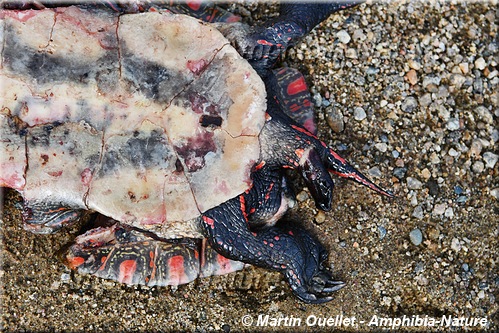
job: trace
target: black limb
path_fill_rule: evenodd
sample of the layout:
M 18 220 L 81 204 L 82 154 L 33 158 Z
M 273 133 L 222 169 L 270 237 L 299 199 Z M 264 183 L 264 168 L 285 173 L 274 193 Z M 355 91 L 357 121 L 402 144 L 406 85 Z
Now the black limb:
M 287 186 L 282 170 L 278 167 L 260 166 L 252 172 L 253 184 L 251 190 L 246 193 L 244 197 L 246 207 L 245 212 L 248 217 L 248 222 L 251 227 L 258 227 L 272 225 L 276 223 L 294 201 L 294 195 Z
M 327 253 L 320 243 L 313 238 L 308 232 L 300 228 L 287 226 L 286 227 L 274 226 L 263 228 L 250 228 L 248 211 L 252 205 L 251 200 L 259 196 L 251 192 L 258 191 L 253 187 L 249 192 L 205 212 L 202 217 L 202 224 L 205 235 L 214 249 L 225 257 L 235 260 L 282 272 L 287 279 L 295 295 L 303 301 L 309 303 L 322 303 L 333 299 L 328 294 L 337 290 L 345 285 L 341 282 L 333 280 L 329 272 L 323 265 L 327 257 Z
M 250 31 L 242 38 L 236 38 L 236 48 L 250 63 L 261 76 L 266 76 L 269 69 L 273 67 L 282 53 L 290 46 L 294 45 L 300 38 L 307 34 L 317 25 L 329 17 L 333 13 L 348 8 L 353 7 L 363 1 L 334 1 L 330 3 L 317 2 L 303 3 L 286 2 L 281 4 L 279 17 L 268 21 L 257 27 L 252 27 Z

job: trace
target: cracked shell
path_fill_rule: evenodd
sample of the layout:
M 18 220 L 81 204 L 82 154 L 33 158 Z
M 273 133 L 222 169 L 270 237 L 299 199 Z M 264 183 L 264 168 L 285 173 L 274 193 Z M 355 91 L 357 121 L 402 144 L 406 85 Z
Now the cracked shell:
M 260 153 L 258 136 L 264 124 L 266 102 L 265 87 L 259 76 L 216 29 L 193 18 L 161 12 L 121 15 L 89 12 L 75 7 L 39 11 L 4 11 L 0 14 L 3 34 L 1 80 L 4 84 L 1 95 L 0 185 L 17 189 L 27 201 L 44 201 L 77 209 L 92 210 L 122 222 L 154 232 L 162 237 L 200 237 L 194 219 L 203 212 L 243 193 L 251 186 L 250 172 Z

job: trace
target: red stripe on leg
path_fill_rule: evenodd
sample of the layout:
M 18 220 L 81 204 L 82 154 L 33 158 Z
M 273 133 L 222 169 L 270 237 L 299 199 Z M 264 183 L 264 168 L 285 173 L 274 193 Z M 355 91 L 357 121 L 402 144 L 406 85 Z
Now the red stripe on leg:
M 293 95 L 301 93 L 307 90 L 307 87 L 305 81 L 303 77 L 301 77 L 288 84 L 287 89 L 287 94 L 289 95 Z

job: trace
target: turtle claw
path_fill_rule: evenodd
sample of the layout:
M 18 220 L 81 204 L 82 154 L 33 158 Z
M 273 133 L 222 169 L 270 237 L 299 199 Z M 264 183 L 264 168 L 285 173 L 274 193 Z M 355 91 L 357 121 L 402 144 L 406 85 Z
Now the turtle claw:
M 341 177 L 350 179 L 367 187 L 377 192 L 390 198 L 394 197 L 394 194 L 391 192 L 383 189 L 374 183 L 359 171 L 349 164 L 346 160 L 341 157 L 334 151 L 330 148 L 324 148 L 324 155 L 325 155 L 323 159 L 329 171 Z
M 330 294 L 343 288 L 346 284 L 342 281 L 336 281 L 332 280 L 328 273 L 321 271 L 318 276 L 315 276 L 310 283 L 309 287 L 305 288 L 301 286 L 293 290 L 294 294 L 300 299 L 304 302 L 312 304 L 318 304 L 328 302 L 333 299 L 333 296 L 326 294 Z M 322 278 L 327 276 L 328 281 L 323 281 Z

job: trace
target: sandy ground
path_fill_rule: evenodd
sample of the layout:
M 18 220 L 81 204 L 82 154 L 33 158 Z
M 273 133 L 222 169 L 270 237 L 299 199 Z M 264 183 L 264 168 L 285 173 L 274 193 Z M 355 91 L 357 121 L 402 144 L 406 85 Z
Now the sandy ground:
M 309 305 L 299 302 L 292 294 L 280 274 L 252 267 L 230 275 L 200 280 L 174 289 L 127 286 L 87 276 L 74 275 L 58 261 L 55 252 L 77 235 L 78 226 L 55 235 L 34 235 L 23 230 L 15 193 L 6 192 L 2 219 L 1 328 L 6 331 L 197 331 L 317 331 L 334 329 L 344 331 L 377 331 L 388 326 L 413 331 L 498 330 L 498 250 L 499 190 L 497 154 L 499 103 L 498 83 L 497 2 L 469 3 L 465 2 L 423 3 L 402 1 L 388 4 L 366 4 L 333 16 L 288 53 L 285 63 L 305 72 L 319 110 L 320 137 L 360 169 L 397 195 L 394 200 L 383 198 L 351 182 L 338 179 L 334 197 L 335 205 L 329 213 L 318 212 L 306 191 L 296 182 L 299 204 L 286 218 L 301 221 L 328 247 L 335 277 L 348 283 L 331 302 L 321 305 Z M 273 6 L 263 6 L 255 16 L 272 15 Z M 461 327 L 473 317 L 478 321 L 474 327 Z M 454 327 L 445 327 L 448 319 L 454 320 Z M 404 318 L 405 326 L 396 326 Z

